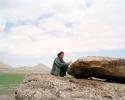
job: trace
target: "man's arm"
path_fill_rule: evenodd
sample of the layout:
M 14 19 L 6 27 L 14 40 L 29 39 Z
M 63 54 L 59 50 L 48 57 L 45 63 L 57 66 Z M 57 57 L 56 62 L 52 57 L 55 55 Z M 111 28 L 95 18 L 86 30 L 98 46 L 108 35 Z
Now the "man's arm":
M 63 66 L 67 65 L 68 64 L 64 62 L 63 64 L 59 59 L 60 58 L 56 58 L 54 62 L 56 65 L 60 67 Z

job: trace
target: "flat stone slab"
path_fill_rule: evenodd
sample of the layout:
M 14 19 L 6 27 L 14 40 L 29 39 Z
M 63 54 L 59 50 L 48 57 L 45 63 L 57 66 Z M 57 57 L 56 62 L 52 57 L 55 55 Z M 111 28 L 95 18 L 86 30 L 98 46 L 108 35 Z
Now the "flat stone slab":
M 125 100 L 125 84 L 113 83 L 98 81 L 94 80 L 82 79 L 77 79 L 70 76 L 62 77 L 53 76 L 49 74 L 29 74 L 31 75 L 27 75 L 27 76 L 23 82 L 17 89 L 15 92 L 15 96 L 16 100 Z M 2 100 L 1 98 L 0 100 Z

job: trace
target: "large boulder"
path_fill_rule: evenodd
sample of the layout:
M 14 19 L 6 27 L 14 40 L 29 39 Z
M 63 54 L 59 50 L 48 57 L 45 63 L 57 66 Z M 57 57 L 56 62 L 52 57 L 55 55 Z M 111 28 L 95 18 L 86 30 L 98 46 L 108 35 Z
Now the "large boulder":
M 104 57 L 99 57 L 91 56 L 93 57 L 89 56 L 91 57 L 84 57 L 77 60 L 71 64 L 68 70 L 68 73 L 76 78 L 87 78 L 94 77 L 98 78 L 105 79 L 113 81 L 121 82 L 125 82 L 125 59 L 118 58 Z

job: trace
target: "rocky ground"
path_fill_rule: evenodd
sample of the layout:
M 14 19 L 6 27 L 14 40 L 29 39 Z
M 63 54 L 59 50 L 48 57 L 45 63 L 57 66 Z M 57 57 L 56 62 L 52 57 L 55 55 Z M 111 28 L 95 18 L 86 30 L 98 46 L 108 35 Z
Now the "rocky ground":
M 15 92 L 15 96 L 16 100 L 125 100 L 125 84 L 116 83 L 104 82 L 95 80 L 81 79 L 76 79 L 70 76 L 64 77 L 59 77 L 53 76 L 49 74 L 28 74 L 24 81 L 20 86 Z

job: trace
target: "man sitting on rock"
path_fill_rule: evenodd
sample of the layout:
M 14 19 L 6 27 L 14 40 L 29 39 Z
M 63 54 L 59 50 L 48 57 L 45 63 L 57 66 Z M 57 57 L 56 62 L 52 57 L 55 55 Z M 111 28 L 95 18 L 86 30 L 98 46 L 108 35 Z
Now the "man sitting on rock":
M 68 68 L 68 67 L 71 62 L 66 62 L 63 60 L 64 56 L 64 52 L 62 51 L 58 53 L 56 58 L 55 58 L 51 72 L 52 75 L 59 76 L 63 77 L 66 76 L 66 72 Z

